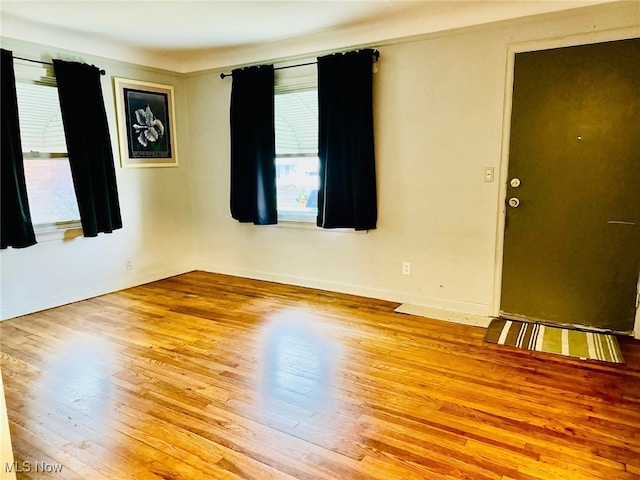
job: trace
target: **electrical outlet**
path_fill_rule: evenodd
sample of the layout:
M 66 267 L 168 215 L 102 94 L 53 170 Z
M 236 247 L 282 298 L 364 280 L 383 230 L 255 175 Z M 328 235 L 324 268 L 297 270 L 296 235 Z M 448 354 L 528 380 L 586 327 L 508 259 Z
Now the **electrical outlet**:
M 484 167 L 484 181 L 487 182 L 493 182 L 494 180 L 494 167 Z
M 133 269 L 133 263 L 131 258 L 127 258 L 126 261 L 126 270 L 129 271 Z
M 410 275 L 411 273 L 411 267 L 410 262 L 403 262 L 402 267 L 402 273 L 405 275 Z

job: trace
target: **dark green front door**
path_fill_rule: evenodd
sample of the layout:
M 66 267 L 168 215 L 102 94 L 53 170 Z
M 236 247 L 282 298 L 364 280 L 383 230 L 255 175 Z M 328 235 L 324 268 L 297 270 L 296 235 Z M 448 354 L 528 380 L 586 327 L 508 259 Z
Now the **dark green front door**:
M 620 331 L 633 330 L 640 263 L 640 39 L 627 40 L 516 54 L 515 64 L 507 193 L 507 209 L 504 242 L 501 300 L 501 313 L 504 317 L 533 319 L 563 324 L 584 325 Z

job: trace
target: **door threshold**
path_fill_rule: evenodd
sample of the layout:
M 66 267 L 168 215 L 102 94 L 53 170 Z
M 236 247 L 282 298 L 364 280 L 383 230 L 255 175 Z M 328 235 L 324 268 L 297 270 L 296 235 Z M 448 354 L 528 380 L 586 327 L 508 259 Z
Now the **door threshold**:
M 536 323 L 547 326 L 554 327 L 560 327 L 580 331 L 599 333 L 606 333 L 624 336 L 634 336 L 634 331 L 616 331 L 611 329 L 603 328 L 575 323 L 557 322 L 547 319 L 541 319 L 516 315 L 500 312 L 500 315 L 496 318 L 501 318 L 509 320 L 513 320 L 531 323 Z

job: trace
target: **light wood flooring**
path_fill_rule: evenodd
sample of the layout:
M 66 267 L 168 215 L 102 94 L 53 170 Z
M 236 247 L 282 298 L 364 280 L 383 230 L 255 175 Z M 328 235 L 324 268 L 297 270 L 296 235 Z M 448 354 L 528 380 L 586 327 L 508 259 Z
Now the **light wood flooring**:
M 141 480 L 148 479 L 401 479 L 474 480 L 595 479 L 618 480 L 640 478 L 640 342 L 627 338 L 620 339 L 626 366 L 521 351 L 483 343 L 484 329 L 394 313 L 395 303 L 201 272 L 195 272 L 0 323 L 2 367 L 11 433 L 19 479 Z

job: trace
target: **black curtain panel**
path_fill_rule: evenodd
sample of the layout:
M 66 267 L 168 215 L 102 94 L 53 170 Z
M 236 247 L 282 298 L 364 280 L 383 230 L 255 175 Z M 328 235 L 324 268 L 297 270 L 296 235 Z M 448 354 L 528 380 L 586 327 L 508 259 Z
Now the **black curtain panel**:
M 377 218 L 376 187 L 373 128 L 372 83 L 372 67 L 374 50 L 366 50 L 318 57 L 319 146 L 319 162 L 320 188 L 318 196 L 318 226 L 325 228 L 353 228 L 357 230 L 375 229 Z
M 81 63 L 53 60 L 71 169 L 82 225 L 84 237 L 96 237 L 100 232 L 109 233 L 122 227 L 121 215 L 117 189 L 113 154 L 101 86 L 99 68 Z
M 275 176 L 275 138 L 274 115 L 274 65 L 259 66 L 233 70 L 233 77 L 230 112 L 231 142 L 231 168 L 230 205 L 232 217 L 241 222 L 252 222 L 257 225 L 277 224 L 277 200 Z
M 1 48 L 1 68 L 0 72 L 1 96 L 0 100 L 1 118 L 1 146 L 0 225 L 0 248 L 4 249 L 10 246 L 16 248 L 22 248 L 34 245 L 36 241 L 31 219 L 26 189 L 23 158 L 19 126 L 16 87 L 12 52 Z

